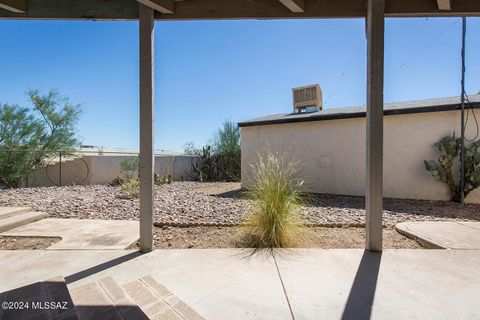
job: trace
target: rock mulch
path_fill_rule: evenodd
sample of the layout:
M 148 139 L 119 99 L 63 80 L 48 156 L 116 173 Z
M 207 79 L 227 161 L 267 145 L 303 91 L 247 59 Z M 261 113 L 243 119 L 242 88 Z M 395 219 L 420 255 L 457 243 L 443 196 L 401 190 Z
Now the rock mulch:
M 110 219 L 137 220 L 139 213 L 139 199 L 121 199 L 122 191 L 117 187 L 95 185 L 89 186 L 47 187 L 0 190 L 0 206 L 27 206 L 39 211 L 48 212 L 51 217 L 93 219 Z M 170 184 L 155 187 L 155 213 L 154 220 L 158 223 L 178 223 L 233 224 L 241 222 L 250 209 L 250 202 L 244 198 L 237 183 L 217 183 L 175 182 Z M 455 203 L 440 201 L 427 201 L 392 199 L 384 199 L 384 225 L 391 227 L 398 222 L 411 221 L 428 221 L 457 219 L 468 220 L 480 220 L 480 205 L 471 205 L 461 206 Z M 350 224 L 357 225 L 365 223 L 364 197 L 328 195 L 312 195 L 309 199 L 309 205 L 300 209 L 308 222 L 315 224 Z

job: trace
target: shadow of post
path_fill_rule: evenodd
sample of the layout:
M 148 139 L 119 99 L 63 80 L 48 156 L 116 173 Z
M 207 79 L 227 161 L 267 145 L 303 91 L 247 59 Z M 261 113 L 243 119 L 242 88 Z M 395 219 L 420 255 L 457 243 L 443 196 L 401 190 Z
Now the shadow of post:
M 373 302 L 376 289 L 377 281 L 381 259 L 381 253 L 376 252 L 372 252 L 365 250 L 361 260 L 353 283 L 351 289 L 342 317 L 342 320 L 352 320 L 350 319 L 363 320 L 370 319 Z
M 100 264 L 67 276 L 65 278 L 65 283 L 70 284 L 77 281 L 92 275 L 111 268 L 118 265 L 136 258 L 144 254 L 139 251 L 135 251 L 119 257 Z

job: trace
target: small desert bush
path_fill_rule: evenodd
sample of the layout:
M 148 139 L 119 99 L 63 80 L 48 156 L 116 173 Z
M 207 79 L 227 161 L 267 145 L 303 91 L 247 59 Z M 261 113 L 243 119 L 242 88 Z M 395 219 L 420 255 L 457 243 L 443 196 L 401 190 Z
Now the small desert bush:
M 124 181 L 121 177 L 117 176 L 118 177 L 115 177 L 109 185 L 113 187 L 116 187 L 121 186 L 124 182 Z
M 154 174 L 154 184 L 158 186 L 166 184 L 171 184 L 172 182 L 172 176 L 170 175 L 163 176 L 161 179 L 160 176 L 156 174 Z
M 139 158 L 140 157 L 136 156 L 134 157 L 125 159 L 120 162 L 121 173 L 124 175 L 126 181 L 129 181 L 134 179 L 136 174 L 138 177 L 139 167 Z
M 139 197 L 139 190 L 140 184 L 138 179 L 132 179 L 134 180 L 127 181 L 120 185 L 120 187 L 123 193 L 121 197 L 124 198 L 130 199 Z
M 248 197 L 253 203 L 253 210 L 247 218 L 245 225 L 245 233 L 248 244 L 256 248 L 267 248 L 290 247 L 296 246 L 296 235 L 301 230 L 302 222 L 297 212 L 299 207 L 302 203 L 303 194 L 302 190 L 303 182 L 295 177 L 297 171 L 297 167 L 296 163 L 287 161 L 281 157 L 273 154 L 269 154 L 265 157 L 259 157 L 259 160 L 253 165 L 252 180 L 246 193 Z

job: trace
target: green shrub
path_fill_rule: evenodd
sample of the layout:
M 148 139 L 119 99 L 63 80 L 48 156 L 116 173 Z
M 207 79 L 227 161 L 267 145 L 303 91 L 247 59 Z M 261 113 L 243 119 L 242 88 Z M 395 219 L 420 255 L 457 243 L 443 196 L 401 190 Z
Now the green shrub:
M 140 197 L 139 196 L 139 190 L 140 184 L 138 179 L 132 179 L 132 180 L 125 182 L 120 186 L 123 193 L 121 197 L 124 198 L 131 199 Z
M 76 133 L 76 126 L 78 122 L 80 113 L 80 105 L 71 104 L 66 98 L 62 97 L 58 91 L 52 90 L 46 94 L 42 94 L 37 90 L 31 90 L 27 92 L 32 108 L 9 104 L 0 104 L 0 183 L 12 187 L 19 187 L 23 179 L 34 173 L 37 168 L 46 164 L 51 157 L 58 157 L 59 153 L 55 150 L 61 150 L 64 156 L 70 154 L 73 148 L 79 144 Z
M 480 187 L 480 139 L 470 144 L 469 148 L 466 148 L 465 155 L 465 186 L 464 191 L 466 196 L 472 191 L 479 187 Z
M 302 221 L 298 214 L 298 207 L 302 204 L 303 194 L 302 190 L 303 182 L 295 177 L 297 171 L 295 163 L 289 162 L 279 157 L 269 153 L 265 158 L 260 157 L 253 167 L 253 181 L 251 181 L 247 193 L 248 198 L 252 200 L 253 204 L 253 210 L 248 217 L 245 225 L 247 240 L 252 247 L 259 248 L 291 247 L 296 245 L 296 235 L 302 225 Z
M 221 128 L 216 131 L 211 143 L 202 148 L 196 148 L 193 142 L 189 142 L 185 143 L 184 154 L 198 157 L 192 168 L 193 174 L 193 178 L 198 181 L 204 182 L 209 181 L 240 181 L 241 175 L 241 158 L 240 135 L 240 129 L 233 121 L 225 120 Z
M 154 174 L 154 184 L 158 186 L 160 185 L 167 184 L 171 184 L 172 180 L 172 176 L 170 175 L 163 176 L 161 179 L 159 176 L 160 175 Z
M 460 183 L 456 183 L 454 177 L 452 170 L 454 160 L 459 156 L 461 148 L 461 139 L 453 137 L 445 137 L 433 145 L 439 150 L 440 154 L 438 161 L 432 160 L 424 161 L 425 167 L 438 181 L 448 184 L 452 201 L 460 202 Z M 465 180 L 464 193 L 465 197 L 472 191 L 480 186 L 480 139 L 465 146 L 465 161 L 464 182 Z
M 196 147 L 194 143 L 195 142 L 189 141 L 185 143 L 184 148 L 184 154 L 190 156 L 200 156 L 202 151 L 201 149 Z
M 221 128 L 217 130 L 213 140 L 213 153 L 220 159 L 222 178 L 227 181 L 240 181 L 241 175 L 241 146 L 240 142 L 241 136 L 239 127 L 233 122 L 229 120 L 225 120 Z
M 134 179 L 135 173 L 139 173 L 139 160 L 138 156 L 133 157 L 135 158 L 129 159 L 125 159 L 120 162 L 121 173 L 123 173 L 125 177 L 125 180 L 129 181 L 133 179 Z

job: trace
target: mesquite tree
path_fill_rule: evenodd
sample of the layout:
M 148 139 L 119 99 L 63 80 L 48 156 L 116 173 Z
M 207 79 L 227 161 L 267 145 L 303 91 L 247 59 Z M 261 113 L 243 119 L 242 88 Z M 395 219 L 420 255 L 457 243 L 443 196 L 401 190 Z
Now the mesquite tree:
M 32 104 L 31 108 L 6 103 L 0 105 L 0 183 L 13 187 L 18 187 L 21 183 L 22 179 L 33 173 L 36 168 L 45 164 L 45 160 L 57 153 L 53 150 L 63 150 L 68 151 L 78 144 L 75 129 L 80 113 L 80 106 L 72 104 L 57 91 L 53 90 L 46 94 L 42 94 L 37 90 L 29 90 L 27 93 Z
M 452 168 L 455 159 L 459 156 L 461 148 L 461 139 L 453 137 L 445 137 L 433 145 L 440 151 L 438 162 L 433 160 L 424 161 L 426 169 L 439 181 L 447 184 L 449 188 L 451 196 L 451 201 L 460 202 L 460 183 L 456 183 L 454 177 Z M 465 181 L 464 190 L 465 197 L 473 190 L 480 186 L 480 140 L 479 140 L 472 143 L 464 148 L 465 158 L 464 181 Z
M 241 137 L 240 130 L 236 123 L 229 120 L 225 120 L 221 128 L 218 129 L 214 136 L 213 143 L 213 151 L 216 156 L 220 158 L 223 166 L 222 170 L 225 176 L 224 179 L 228 181 L 240 181 L 241 175 L 241 142 L 240 144 Z

